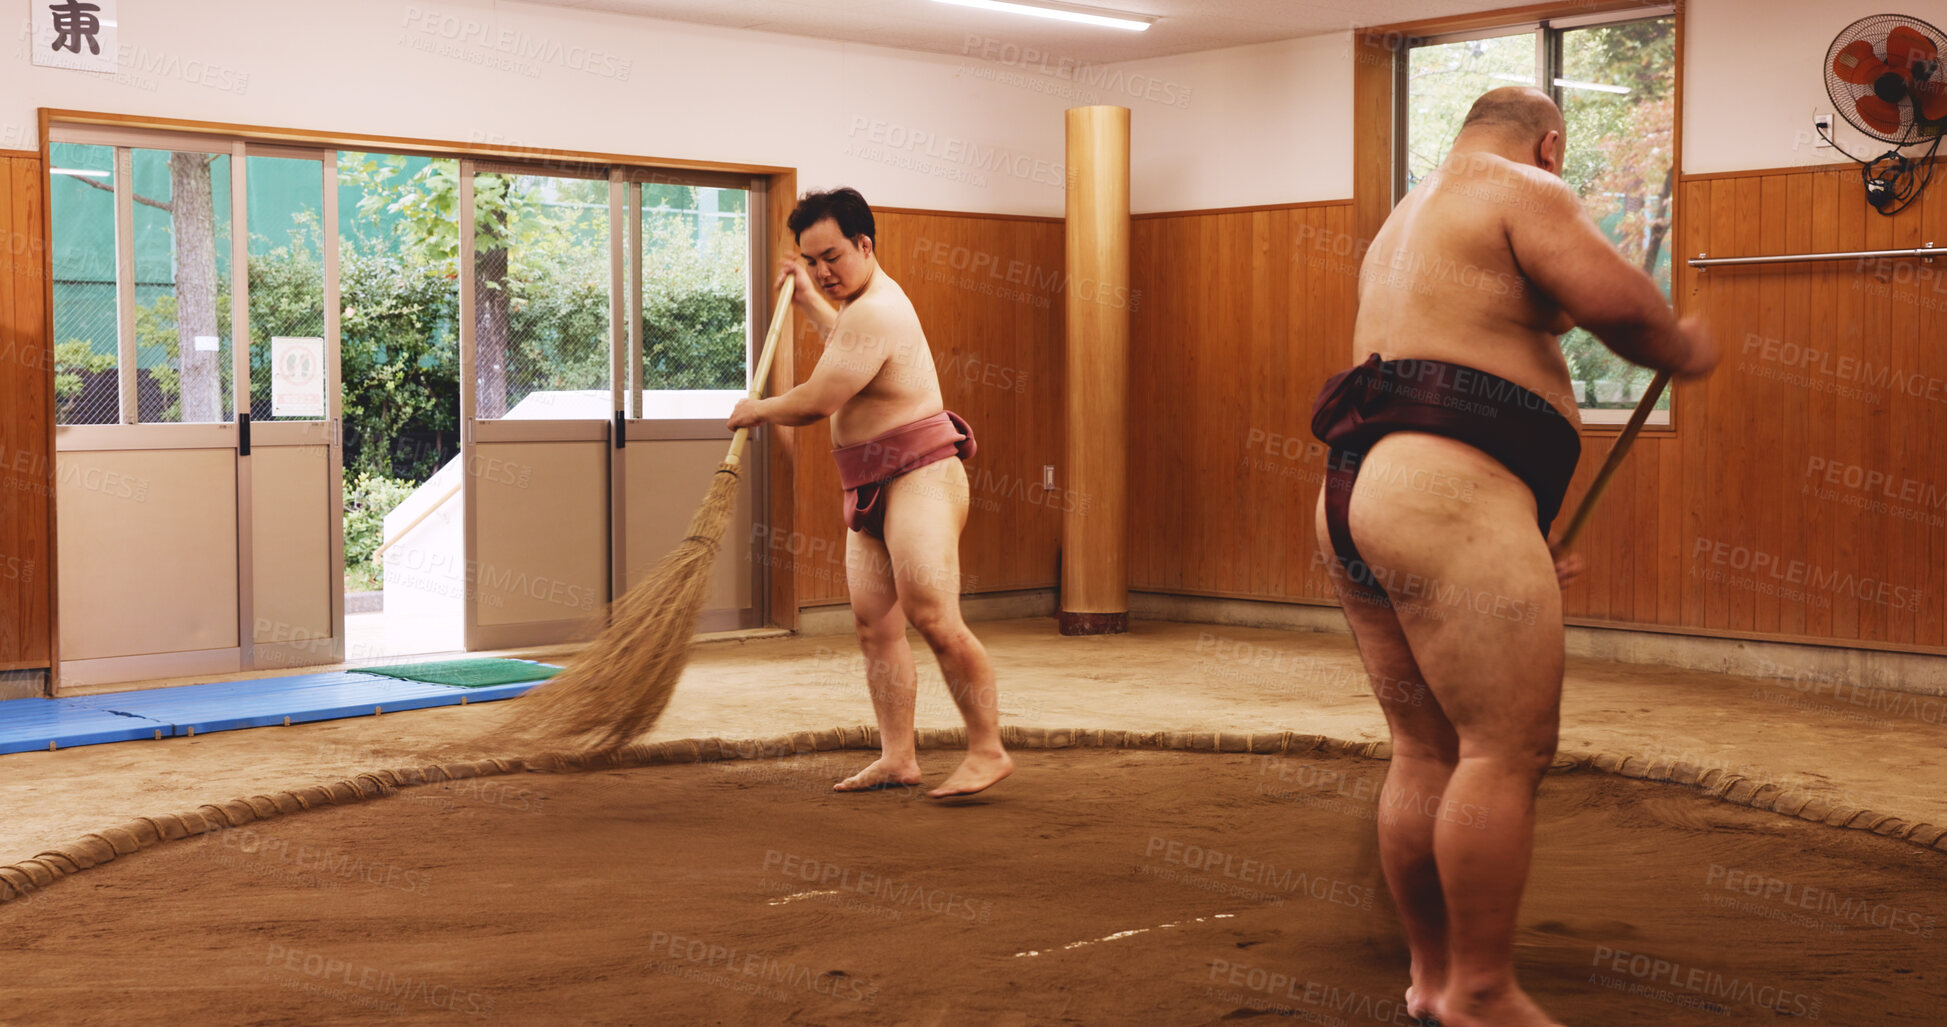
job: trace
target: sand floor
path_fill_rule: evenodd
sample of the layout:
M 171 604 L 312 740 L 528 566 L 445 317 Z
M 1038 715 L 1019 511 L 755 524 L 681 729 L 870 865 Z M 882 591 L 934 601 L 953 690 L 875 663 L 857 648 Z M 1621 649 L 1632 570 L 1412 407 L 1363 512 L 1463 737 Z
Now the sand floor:
M 1631 753 L 1735 770 L 1749 777 L 1921 822 L 1947 824 L 1947 699 L 1852 689 L 1835 702 L 1832 686 L 1770 682 L 1716 674 L 1570 659 L 1564 693 L 1562 749 Z M 976 624 L 996 663 L 1003 722 L 1028 726 L 1304 732 L 1356 740 L 1386 737 L 1349 636 L 1137 621 L 1130 635 L 1062 639 L 1047 619 Z M 473 740 L 494 735 L 513 709 L 503 702 L 300 725 L 0 756 L 0 864 L 18 860 L 131 817 L 342 777 L 365 770 L 487 755 Z M 872 722 L 860 656 L 849 637 L 774 639 L 701 645 L 652 739 L 709 736 L 737 738 Z M 916 640 L 922 683 L 917 719 L 921 726 L 949 727 L 960 723 L 930 656 Z M 952 768 L 949 762 L 931 773 L 936 781 Z
M 450 1005 L 404 1004 L 407 1018 L 465 1018 L 451 994 L 488 997 L 511 1022 L 575 1018 L 576 1001 L 610 1022 L 644 1022 L 629 1001 L 704 1011 L 697 1022 L 840 1022 L 863 1004 L 832 993 L 852 978 L 879 987 L 879 1022 L 1116 1022 L 1138 1007 L 1171 1011 L 1152 1022 L 1202 1022 L 1284 1004 L 1303 1023 L 1346 1013 L 1264 990 L 1278 971 L 1388 1000 L 1404 961 L 1383 895 L 1350 921 L 1328 901 L 1211 903 L 1232 880 L 1141 852 L 1152 837 L 1330 874 L 1343 883 L 1376 886 L 1369 815 L 1309 811 L 1256 793 L 1263 757 L 1024 753 L 1024 772 L 962 809 L 897 796 L 827 797 L 823 788 L 869 757 L 831 752 L 790 764 L 657 768 L 573 778 L 527 774 L 452 795 L 426 789 L 362 807 L 311 812 L 263 825 L 278 850 L 348 851 L 388 880 L 327 881 L 219 841 L 166 844 L 2 907 L 0 1023 L 57 1023 L 137 994 L 146 1004 L 190 995 L 222 1023 L 367 1017 L 359 995 L 328 998 L 309 957 L 414 977 Z M 1895 1023 L 1844 1012 L 1854 1002 L 1903 1001 L 1935 1009 L 1947 996 L 1942 943 L 1889 928 L 1829 930 L 1834 913 L 1778 906 L 1814 887 L 1845 900 L 1947 921 L 1946 854 L 1706 801 L 1679 788 L 1581 776 L 1549 779 L 1521 964 L 1549 1001 L 1582 1002 L 1620 978 L 1622 1010 L 1569 1023 L 1746 1022 L 1762 1010 L 1710 1016 L 1626 991 L 1658 988 L 1654 959 L 1818 996 L 1827 1023 Z M 1571 659 L 1565 693 L 1562 748 L 1682 759 L 1915 821 L 1947 824 L 1947 701 Z M 1126 637 L 1063 639 L 1040 619 L 977 625 L 1000 671 L 1004 721 L 1035 726 L 1305 732 L 1357 740 L 1385 737 L 1347 636 L 1142 622 Z M 390 767 L 483 756 L 514 707 L 496 703 L 308 725 L 0 756 L 0 862 L 10 862 L 133 818 Z M 702 646 L 654 737 L 752 737 L 871 721 L 858 655 L 849 638 L 789 638 Z M 756 929 L 779 910 L 746 901 L 792 856 L 918 882 L 1016 910 L 998 921 L 951 924 L 943 914 L 899 921 L 844 894 L 793 900 L 819 904 L 819 927 L 772 935 Z M 783 1002 L 669 947 L 691 935 L 750 957 L 847 976 L 786 982 Z M 1165 929 L 1197 943 L 1123 950 L 1085 945 L 1064 970 L 1000 949 L 1052 945 L 1221 912 L 1238 917 Z M 1142 783 L 1173 759 L 1230 775 L 1214 825 L 1197 826 L 1198 786 Z M 924 650 L 919 723 L 951 727 L 958 719 Z M 614 827 L 583 846 L 550 851 L 551 823 L 581 816 Z M 292 908 L 225 912 L 237 889 L 309 897 Z M 1652 956 L 1648 977 L 1594 965 L 1597 947 Z M 533 848 L 491 857 L 474 843 L 487 835 L 528 838 Z M 1757 899 L 1721 889 L 1733 872 L 1779 886 Z M 730 791 L 762 803 L 755 814 L 705 798 Z M 951 752 L 922 755 L 930 781 L 952 769 Z M 595 913 L 543 914 L 579 892 Z M 467 941 L 407 940 L 405 923 Z M 1124 833 L 1082 841 L 1081 827 L 1121 824 Z M 1711 943 L 1696 928 L 1704 912 L 1721 928 Z M 1226 957 L 1243 977 L 1207 978 Z M 1319 936 L 1332 959 L 1300 955 Z M 1638 863 L 1662 855 L 1675 862 L 1654 873 Z M 978 973 L 927 971 L 969 960 Z M 1853 949 L 1832 938 L 1894 943 Z M 873 864 L 889 848 L 911 862 Z M 660 904 L 691 895 L 686 914 Z M 1580 820 L 1603 809 L 1601 831 Z
M 830 1024 L 1204 1024 L 1269 1016 L 1316 1024 L 1406 1024 L 1398 1003 L 1406 959 L 1373 857 L 1372 820 L 1383 762 L 1345 758 L 1070 750 L 1025 753 L 1011 788 L 945 805 L 903 791 L 838 797 L 824 790 L 856 753 L 560 775 L 523 774 L 410 789 L 390 799 L 265 821 L 117 860 L 1 910 L 8 1021 L 63 1023 L 83 1007 L 102 1022 L 408 1022 Z M 1717 803 L 1680 788 L 1581 773 L 1552 776 L 1544 787 L 1537 859 L 1518 944 L 1525 985 L 1551 1011 L 1573 1025 L 1757 1023 L 1790 1017 L 1838 1025 L 1931 1024 L 1947 987 L 1947 927 L 1935 924 L 1947 887 L 1947 858 L 1901 843 Z M 1463 828 L 1492 818 L 1494 810 L 1449 813 Z

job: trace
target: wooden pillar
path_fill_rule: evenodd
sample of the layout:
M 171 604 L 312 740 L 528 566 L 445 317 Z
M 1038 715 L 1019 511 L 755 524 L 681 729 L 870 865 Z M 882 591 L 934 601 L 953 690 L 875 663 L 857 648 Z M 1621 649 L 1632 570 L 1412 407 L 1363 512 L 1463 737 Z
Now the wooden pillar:
M 53 445 L 55 381 L 49 305 L 51 293 L 46 208 L 48 180 L 41 152 L 0 150 L 0 238 L 7 246 L 0 254 L 0 700 L 40 696 L 47 691 L 48 669 L 54 666 L 56 625 L 53 504 L 56 465 Z
M 1074 502 L 1064 503 L 1061 598 L 1058 622 L 1064 636 L 1127 632 L 1127 478 L 1128 308 L 1117 299 L 1128 296 L 1130 221 L 1129 191 L 1130 109 L 1117 106 L 1087 106 L 1066 111 L 1066 466 L 1062 472 Z

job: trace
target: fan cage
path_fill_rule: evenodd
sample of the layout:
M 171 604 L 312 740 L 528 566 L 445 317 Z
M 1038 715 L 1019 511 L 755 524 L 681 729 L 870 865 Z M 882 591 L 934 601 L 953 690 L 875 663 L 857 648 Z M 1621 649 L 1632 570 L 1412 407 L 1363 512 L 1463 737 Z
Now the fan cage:
M 1834 64 L 1841 51 L 1857 40 L 1866 40 L 1882 58 L 1886 54 L 1888 36 L 1898 26 L 1905 25 L 1926 36 L 1943 55 L 1947 57 L 1947 33 L 1922 19 L 1896 14 L 1878 14 L 1859 19 L 1841 31 L 1828 49 L 1824 65 L 1827 92 L 1840 117 L 1858 131 L 1873 138 L 1900 146 L 1916 145 L 1934 141 L 1947 130 L 1947 117 L 1929 121 L 1922 114 L 1917 103 L 1911 98 L 1899 102 L 1898 106 L 1903 116 L 1899 133 L 1886 133 L 1865 122 L 1856 109 L 1859 99 L 1875 94 L 1872 86 L 1847 82 L 1836 74 Z M 1938 88 L 1947 88 L 1947 76 L 1937 65 L 1921 80 Z

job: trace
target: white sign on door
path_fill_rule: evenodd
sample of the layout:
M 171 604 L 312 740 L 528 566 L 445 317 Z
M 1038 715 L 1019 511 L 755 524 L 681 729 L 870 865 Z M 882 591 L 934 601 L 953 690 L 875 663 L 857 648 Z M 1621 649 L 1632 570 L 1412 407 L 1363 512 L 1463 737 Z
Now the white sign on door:
M 326 383 L 324 371 L 325 346 L 323 338 L 287 337 L 272 337 L 272 416 L 322 419 L 326 417 Z
M 32 11 L 32 64 L 42 66 L 111 73 L 118 71 L 118 0 L 30 0 Z

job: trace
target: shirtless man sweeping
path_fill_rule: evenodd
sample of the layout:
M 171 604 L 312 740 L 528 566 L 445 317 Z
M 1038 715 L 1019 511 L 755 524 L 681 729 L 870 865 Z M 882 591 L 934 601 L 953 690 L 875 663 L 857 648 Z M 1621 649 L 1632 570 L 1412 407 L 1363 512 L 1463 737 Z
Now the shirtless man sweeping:
M 960 614 L 958 544 L 969 506 L 969 482 L 961 461 L 975 452 L 967 422 L 944 409 L 937 373 L 915 309 L 899 285 L 880 269 L 875 256 L 875 226 L 871 210 L 857 190 L 840 189 L 805 195 L 788 219 L 803 260 L 786 259 L 775 284 L 795 276 L 794 302 L 825 339 L 826 348 L 808 380 L 776 398 L 740 401 L 728 421 L 731 428 L 767 423 L 801 427 L 830 416 L 835 457 L 847 499 L 847 582 L 882 745 L 881 758 L 833 787 L 839 792 L 916 785 L 923 780 L 914 749 L 916 669 L 905 629 L 910 622 L 931 647 L 967 727 L 968 755 L 941 786 L 927 793 L 933 798 L 977 793 L 1009 775 L 1014 767 L 1000 740 L 994 675 L 984 647 L 966 626 Z
M 1412 952 L 1408 1010 L 1445 1027 L 1521 1027 L 1554 1023 L 1515 982 L 1511 947 L 1531 853 L 1534 794 L 1556 751 L 1564 645 L 1560 589 L 1580 570 L 1579 557 L 1554 558 L 1546 538 L 1580 454 L 1578 410 L 1557 336 L 1578 323 L 1631 362 L 1689 377 L 1709 372 L 1718 351 L 1697 319 L 1677 320 L 1650 278 L 1615 251 L 1562 180 L 1565 121 L 1546 93 L 1519 86 L 1492 91 L 1476 101 L 1446 161 L 1395 207 L 1362 264 L 1354 348 L 1359 365 L 1327 382 L 1314 407 L 1313 431 L 1331 447 L 1319 509 L 1319 543 L 1393 738 L 1378 822 L 1381 862 Z

